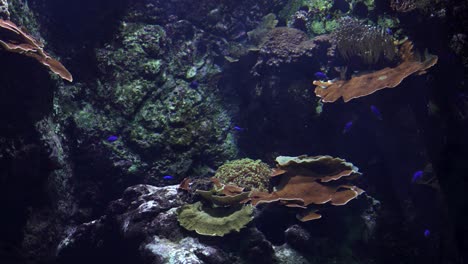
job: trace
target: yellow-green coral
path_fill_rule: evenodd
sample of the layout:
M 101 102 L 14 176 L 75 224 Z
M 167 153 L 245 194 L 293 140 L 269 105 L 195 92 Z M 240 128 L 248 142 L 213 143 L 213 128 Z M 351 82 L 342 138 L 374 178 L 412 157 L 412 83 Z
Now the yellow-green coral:
M 253 218 L 253 207 L 250 205 L 246 205 L 234 208 L 235 207 L 218 207 L 216 208 L 204 207 L 200 201 L 194 204 L 185 205 L 178 209 L 177 216 L 179 222 L 181 226 L 188 230 L 193 231 L 201 235 L 212 236 L 223 236 L 234 231 L 239 231 L 249 223 Z
M 247 32 L 248 38 L 249 36 L 250 41 L 256 45 L 260 45 L 267 34 L 267 32 L 274 28 L 275 28 L 278 23 L 278 21 L 275 14 L 270 13 L 263 17 L 263 18 L 260 24 L 256 28 L 251 31 Z
M 270 174 L 272 173 L 268 165 L 259 160 L 254 160 L 247 158 L 243 158 L 245 159 L 236 160 L 228 162 L 219 167 L 215 175 L 220 181 L 226 184 L 233 184 L 241 187 L 260 190 L 261 191 L 268 191 Z

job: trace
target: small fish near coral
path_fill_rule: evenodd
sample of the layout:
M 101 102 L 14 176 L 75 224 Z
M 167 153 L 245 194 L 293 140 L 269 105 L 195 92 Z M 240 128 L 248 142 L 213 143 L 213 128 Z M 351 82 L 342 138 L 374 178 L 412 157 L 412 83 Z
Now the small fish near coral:
M 413 175 L 411 182 L 414 183 L 421 179 L 423 177 L 424 173 L 422 170 L 417 170 L 419 171 L 416 171 Z
M 174 178 L 174 177 L 170 175 L 167 175 L 163 176 L 163 179 L 166 180 L 173 180 Z
M 246 130 L 247 129 L 242 127 L 236 126 L 235 126 L 232 128 L 236 131 L 237 131 L 241 132 Z
M 197 89 L 199 86 L 199 82 L 195 80 L 193 81 L 189 84 L 189 87 L 193 89 Z
M 353 125 L 353 121 L 350 121 L 346 123 L 342 132 L 344 134 L 348 133 L 351 129 Z
M 371 111 L 375 117 L 379 120 L 383 120 L 383 119 L 382 115 L 380 111 L 375 105 L 371 105 L 370 108 Z
M 327 75 L 324 73 L 320 71 L 316 72 L 315 71 L 314 75 L 317 79 L 321 80 L 325 80 L 328 79 Z
M 430 237 L 431 233 L 429 229 L 425 229 L 423 235 L 424 233 L 424 237 L 426 238 Z
M 118 140 L 118 136 L 114 135 L 112 135 L 108 137 L 107 140 L 107 141 L 112 143 L 113 142 L 117 141 Z

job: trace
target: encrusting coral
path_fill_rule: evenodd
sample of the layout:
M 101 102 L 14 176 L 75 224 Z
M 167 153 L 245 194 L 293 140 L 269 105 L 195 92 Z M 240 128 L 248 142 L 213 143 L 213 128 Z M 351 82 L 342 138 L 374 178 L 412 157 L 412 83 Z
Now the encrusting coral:
M 366 96 L 384 88 L 393 88 L 397 86 L 407 77 L 413 74 L 420 75 L 426 73 L 426 70 L 436 64 L 438 60 L 437 56 L 429 54 L 425 54 L 424 58 L 422 58 L 413 52 L 413 44 L 409 41 L 405 41 L 402 45 L 399 52 L 400 56 L 402 62 L 397 66 L 393 68 L 389 67 L 376 71 L 353 77 L 349 80 L 327 81 L 329 82 L 315 81 L 312 83 L 317 86 L 315 89 L 315 94 L 320 97 L 322 102 L 334 102 L 342 96 L 345 103 L 353 99 Z
M 36 40 L 18 27 L 16 24 L 8 20 L 0 19 L 0 45 L 7 51 L 26 55 L 35 59 L 65 80 L 72 82 L 73 78 L 69 71 L 58 61 L 49 56 L 43 49 L 43 44 Z
M 178 211 L 178 220 L 181 226 L 188 230 L 194 231 L 200 235 L 211 236 L 224 236 L 224 235 L 234 231 L 239 231 L 249 223 L 253 218 L 252 214 L 254 209 L 251 205 L 247 205 L 227 208 L 212 208 L 203 206 L 201 202 L 182 206 Z
M 178 209 L 177 214 L 177 218 L 181 226 L 188 230 L 197 232 L 199 234 L 209 236 L 222 236 L 235 231 L 239 231 L 249 223 L 253 218 L 253 206 L 244 204 L 249 198 L 250 192 L 244 191 L 244 188 L 232 185 L 228 185 L 222 184 L 217 178 L 211 178 L 212 186 L 212 190 L 205 190 L 195 189 L 195 193 L 201 196 L 205 201 L 205 203 L 198 202 L 193 204 L 186 205 Z M 191 180 L 186 177 L 179 186 L 179 189 L 191 192 Z

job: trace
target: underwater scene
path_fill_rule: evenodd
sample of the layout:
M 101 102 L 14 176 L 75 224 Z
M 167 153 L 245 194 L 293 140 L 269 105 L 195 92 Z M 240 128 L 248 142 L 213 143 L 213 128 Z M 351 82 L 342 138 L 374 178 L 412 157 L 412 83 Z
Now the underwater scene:
M 0 0 L 0 264 L 399 264 L 468 264 L 468 143 L 468 1 L 462 0 Z

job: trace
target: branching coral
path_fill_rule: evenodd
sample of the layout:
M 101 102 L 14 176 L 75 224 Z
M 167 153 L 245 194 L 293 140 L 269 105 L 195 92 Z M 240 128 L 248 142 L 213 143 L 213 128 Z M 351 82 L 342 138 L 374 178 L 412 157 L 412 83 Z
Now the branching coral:
M 381 60 L 391 61 L 395 58 L 396 52 L 396 48 L 390 35 L 386 33 L 380 28 L 364 24 L 358 20 L 350 17 L 345 17 L 340 20 L 340 26 L 335 30 L 333 34 L 339 54 L 346 62 L 355 59 L 367 65 L 371 65 L 375 64 Z
M 431 0 L 391 0 L 390 3 L 391 8 L 396 11 L 404 13 L 405 12 L 409 12 L 419 8 L 419 9 L 426 8 L 431 2 Z
M 11 21 L 7 20 L 0 19 L 0 45 L 6 50 L 12 52 L 26 55 L 35 59 L 55 73 L 64 79 L 71 82 L 73 80 L 72 76 L 68 70 L 58 61 L 49 56 L 43 49 L 43 44 L 36 40 L 31 36 L 26 33 Z
M 314 81 L 315 86 L 316 84 L 315 92 L 317 96 L 321 97 L 323 102 L 334 102 L 342 97 L 345 102 L 368 95 L 385 88 L 392 88 L 398 86 L 403 79 L 413 74 L 424 74 L 426 70 L 437 63 L 438 57 L 434 55 L 426 54 L 423 59 L 413 52 L 413 46 L 411 42 L 408 41 L 404 43 L 400 49 L 400 56 L 402 61 L 397 67 L 391 68 L 388 67 L 377 71 L 353 77 L 349 80 L 341 80 L 333 82 L 328 82 Z

